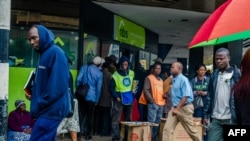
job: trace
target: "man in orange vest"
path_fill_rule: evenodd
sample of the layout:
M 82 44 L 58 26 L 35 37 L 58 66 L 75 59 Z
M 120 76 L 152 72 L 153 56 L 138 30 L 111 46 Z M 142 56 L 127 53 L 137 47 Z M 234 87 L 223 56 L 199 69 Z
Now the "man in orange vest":
M 145 78 L 143 90 L 145 97 L 147 101 L 148 114 L 147 117 L 148 122 L 157 123 L 155 124 L 160 124 L 161 119 L 163 112 L 163 106 L 165 105 L 165 101 L 163 89 L 163 81 L 159 76 L 161 72 L 161 63 L 156 62 L 153 66 L 151 74 L 150 74 Z M 152 141 L 155 141 L 158 133 L 158 126 L 154 126 L 152 129 Z

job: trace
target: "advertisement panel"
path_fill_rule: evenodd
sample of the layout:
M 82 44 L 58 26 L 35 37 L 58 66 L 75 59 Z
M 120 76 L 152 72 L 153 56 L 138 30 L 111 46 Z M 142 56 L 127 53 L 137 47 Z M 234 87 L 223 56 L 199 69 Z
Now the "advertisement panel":
M 116 15 L 114 15 L 114 40 L 115 40 L 135 46 L 140 48 L 143 49 L 145 48 L 145 29 L 142 27 L 126 19 Z

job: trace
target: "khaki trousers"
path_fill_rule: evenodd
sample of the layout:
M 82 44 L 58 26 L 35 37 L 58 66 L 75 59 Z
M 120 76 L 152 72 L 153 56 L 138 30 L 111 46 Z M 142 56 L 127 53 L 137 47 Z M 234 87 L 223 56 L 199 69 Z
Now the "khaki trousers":
M 186 131 L 193 141 L 202 141 L 202 137 L 196 129 L 193 124 L 193 116 L 194 108 L 192 104 L 188 104 L 180 108 L 179 113 L 175 116 L 172 115 L 173 109 L 174 109 L 173 106 L 169 112 L 167 120 L 163 129 L 162 140 L 163 141 L 172 141 L 173 134 L 176 127 L 178 123 L 179 122 L 180 122 Z

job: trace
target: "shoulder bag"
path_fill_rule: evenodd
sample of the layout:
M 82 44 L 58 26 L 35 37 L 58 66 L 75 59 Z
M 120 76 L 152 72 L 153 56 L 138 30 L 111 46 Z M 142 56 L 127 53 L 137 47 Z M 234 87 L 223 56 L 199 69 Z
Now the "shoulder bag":
M 80 83 L 78 87 L 76 89 L 75 94 L 77 97 L 81 97 L 81 98 L 85 99 L 85 98 L 87 94 L 89 89 L 89 85 L 87 81 L 85 84 Z M 88 74 L 88 66 L 87 69 L 87 73 L 85 74 Z

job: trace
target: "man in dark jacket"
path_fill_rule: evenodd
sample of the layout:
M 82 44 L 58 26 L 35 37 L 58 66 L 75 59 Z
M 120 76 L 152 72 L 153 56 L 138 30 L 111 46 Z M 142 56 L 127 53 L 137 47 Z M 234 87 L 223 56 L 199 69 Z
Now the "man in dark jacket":
M 211 119 L 211 123 L 209 129 L 208 137 L 208 141 L 223 141 L 223 125 L 236 123 L 235 110 L 234 100 L 233 96 L 232 91 L 231 91 L 234 84 L 239 81 L 240 75 L 241 77 L 240 71 L 237 67 L 229 64 L 230 60 L 230 55 L 228 49 L 224 48 L 220 48 L 216 51 L 215 56 L 215 61 L 217 68 L 211 75 L 208 87 L 207 95 L 204 106 L 204 115 L 203 113 L 205 125 L 206 124 L 207 124 L 209 119 Z
M 69 85 L 69 68 L 67 59 L 64 52 L 61 48 L 54 44 L 54 36 L 52 32 L 45 27 L 41 25 L 35 25 L 30 28 L 28 34 L 28 38 L 31 45 L 35 51 L 39 53 L 39 60 L 38 64 L 35 75 L 36 74 L 32 91 L 32 95 L 26 95 L 27 98 L 31 100 L 31 104 L 30 108 L 31 116 L 36 119 L 35 125 L 34 125 L 31 136 L 30 141 L 51 141 L 56 140 L 56 134 L 57 128 L 60 123 L 64 117 L 66 117 L 69 112 L 70 108 L 68 89 Z
M 123 111 L 124 113 L 125 121 L 131 121 L 131 117 L 133 98 L 134 98 L 132 92 L 132 84 L 134 77 L 134 71 L 130 70 L 129 69 L 129 60 L 126 56 L 122 56 L 119 61 L 119 65 L 120 67 L 113 73 L 109 88 L 112 96 L 113 98 L 112 117 L 112 141 L 119 141 L 120 139 L 120 133 L 119 126 L 120 118 L 122 114 Z M 124 140 L 125 141 L 127 140 L 128 128 L 129 127 L 125 127 L 125 131 Z

